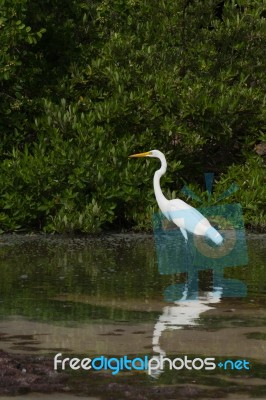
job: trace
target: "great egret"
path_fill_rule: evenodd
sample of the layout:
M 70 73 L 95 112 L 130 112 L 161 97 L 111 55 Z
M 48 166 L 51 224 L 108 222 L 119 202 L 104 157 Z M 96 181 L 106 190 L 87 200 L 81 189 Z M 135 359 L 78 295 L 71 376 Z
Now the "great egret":
M 217 230 L 213 228 L 207 219 L 198 211 L 183 201 L 179 199 L 168 200 L 163 194 L 160 185 L 160 179 L 163 174 L 165 174 L 167 167 L 167 163 L 164 154 L 158 150 L 154 150 L 146 152 L 130 155 L 131 158 L 144 157 L 153 157 L 158 158 L 161 162 L 161 168 L 154 173 L 153 183 L 155 196 L 159 207 L 161 211 L 168 220 L 171 221 L 179 227 L 186 241 L 188 240 L 187 232 L 208 238 L 217 245 L 219 245 L 223 242 L 223 238 Z

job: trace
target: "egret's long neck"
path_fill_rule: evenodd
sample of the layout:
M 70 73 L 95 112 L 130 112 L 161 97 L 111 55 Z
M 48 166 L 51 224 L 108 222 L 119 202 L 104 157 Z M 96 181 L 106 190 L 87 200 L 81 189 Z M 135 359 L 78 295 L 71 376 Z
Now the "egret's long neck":
M 161 168 L 155 172 L 153 180 L 154 190 L 155 196 L 158 204 L 162 212 L 166 205 L 167 205 L 168 201 L 164 195 L 163 195 L 160 184 L 160 179 L 163 174 L 165 174 L 167 167 L 166 159 L 165 158 L 163 154 L 160 158 L 161 164 Z

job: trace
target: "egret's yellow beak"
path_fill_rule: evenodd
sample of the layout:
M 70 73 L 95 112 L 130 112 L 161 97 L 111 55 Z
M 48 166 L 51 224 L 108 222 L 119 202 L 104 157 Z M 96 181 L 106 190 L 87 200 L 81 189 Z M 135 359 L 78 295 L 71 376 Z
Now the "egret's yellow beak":
M 130 155 L 129 158 L 144 157 L 146 157 L 152 154 L 151 153 L 150 151 L 148 152 L 141 153 Z

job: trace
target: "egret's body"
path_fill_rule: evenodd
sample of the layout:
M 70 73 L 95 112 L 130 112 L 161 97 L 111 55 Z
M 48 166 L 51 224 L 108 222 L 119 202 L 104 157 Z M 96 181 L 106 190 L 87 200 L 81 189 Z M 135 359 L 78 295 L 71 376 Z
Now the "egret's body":
M 167 166 L 166 160 L 164 154 L 158 150 L 154 150 L 143 153 L 135 154 L 129 157 L 152 157 L 159 158 L 161 162 L 161 168 L 154 173 L 153 183 L 155 196 L 159 207 L 161 211 L 168 220 L 171 221 L 179 227 L 186 240 L 188 239 L 187 232 L 193 233 L 193 234 L 207 237 L 216 244 L 219 245 L 223 242 L 223 238 L 217 230 L 213 228 L 207 219 L 198 211 L 183 201 L 179 199 L 168 200 L 162 192 L 160 184 L 160 178 L 166 172 Z

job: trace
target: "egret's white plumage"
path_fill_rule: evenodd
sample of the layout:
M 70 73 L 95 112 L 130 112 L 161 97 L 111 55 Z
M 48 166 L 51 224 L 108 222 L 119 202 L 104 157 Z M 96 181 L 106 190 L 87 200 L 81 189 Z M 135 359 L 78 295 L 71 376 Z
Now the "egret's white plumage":
M 180 229 L 186 240 L 188 239 L 187 232 L 193 233 L 193 234 L 206 237 L 219 246 L 223 242 L 223 238 L 217 230 L 213 228 L 207 219 L 198 211 L 183 201 L 179 199 L 168 200 L 162 192 L 160 184 L 160 179 L 163 174 L 165 174 L 167 167 L 167 163 L 164 154 L 158 150 L 153 150 L 148 152 L 131 155 L 130 157 L 154 157 L 160 159 L 161 163 L 160 169 L 155 172 L 153 180 L 154 190 L 155 195 L 159 208 L 166 218 L 176 224 Z

